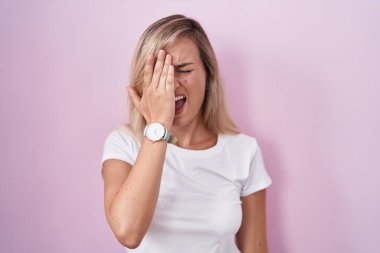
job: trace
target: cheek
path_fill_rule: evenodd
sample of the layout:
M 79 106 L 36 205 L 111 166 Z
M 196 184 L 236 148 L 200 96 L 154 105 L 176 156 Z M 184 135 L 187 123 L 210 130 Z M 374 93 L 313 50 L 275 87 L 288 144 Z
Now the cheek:
M 205 82 L 204 84 L 201 80 L 197 80 L 197 82 L 190 88 L 192 89 L 191 91 L 193 95 L 194 95 L 197 102 L 197 103 L 202 104 L 204 99 L 205 93 Z
M 182 79 L 182 83 L 184 87 L 188 90 L 188 92 L 192 94 L 193 98 L 196 98 L 196 100 L 204 101 L 203 100 L 205 92 L 206 81 L 207 80 L 203 79 L 203 76 L 195 75 L 191 76 L 185 77 Z
M 193 87 L 200 90 L 205 89 L 205 85 L 206 81 L 204 77 L 203 79 L 203 76 L 199 76 L 195 75 L 196 76 L 189 77 L 185 79 L 185 83 L 187 83 L 189 87 L 191 85 Z

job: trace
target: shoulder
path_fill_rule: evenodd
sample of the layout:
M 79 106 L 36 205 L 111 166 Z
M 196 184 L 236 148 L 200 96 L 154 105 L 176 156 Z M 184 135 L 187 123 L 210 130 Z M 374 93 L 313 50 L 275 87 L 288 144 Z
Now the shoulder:
M 137 138 L 136 138 L 128 124 L 124 124 L 126 125 L 118 125 L 113 128 L 108 134 L 108 136 L 117 136 L 121 138 L 122 139 L 128 140 L 135 141 L 137 142 Z
M 107 138 L 107 139 L 120 142 L 128 143 L 136 145 L 139 145 L 139 143 L 137 139 L 130 128 L 131 127 L 127 124 L 123 125 L 119 125 L 115 127 L 108 133 Z
M 226 144 L 231 147 L 235 148 L 241 151 L 242 150 L 249 150 L 250 152 L 255 151 L 256 151 L 258 147 L 258 143 L 256 138 L 252 136 L 242 133 L 238 133 L 240 134 L 223 134 L 224 139 Z
M 140 148 L 140 144 L 134 136 L 128 126 L 124 125 L 120 125 L 113 128 L 108 134 L 104 143 L 102 163 L 108 159 L 117 159 L 125 161 L 129 163 L 129 164 L 133 164 L 136 159 L 138 152 Z

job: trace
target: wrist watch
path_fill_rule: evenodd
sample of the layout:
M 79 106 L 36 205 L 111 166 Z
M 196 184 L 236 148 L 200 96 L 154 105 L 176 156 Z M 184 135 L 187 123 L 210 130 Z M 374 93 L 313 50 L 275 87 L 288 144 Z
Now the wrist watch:
M 161 123 L 155 122 L 156 123 L 151 123 L 147 125 L 146 126 L 144 129 L 144 136 L 145 136 L 150 140 L 154 142 L 156 142 L 162 139 L 167 140 L 165 141 L 169 142 L 170 136 L 170 134 L 167 128 L 164 127 Z

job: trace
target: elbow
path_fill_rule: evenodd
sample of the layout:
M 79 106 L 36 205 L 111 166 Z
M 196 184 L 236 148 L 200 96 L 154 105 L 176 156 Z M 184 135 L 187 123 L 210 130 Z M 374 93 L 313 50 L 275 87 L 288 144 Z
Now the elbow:
M 140 240 L 130 239 L 119 239 L 118 237 L 118 240 L 121 244 L 129 249 L 135 249 L 139 246 L 141 242 Z
M 134 249 L 138 247 L 141 243 L 147 231 L 144 225 L 137 219 L 132 220 L 119 219 L 109 216 L 108 221 L 111 228 L 115 236 L 119 243 L 126 247 L 130 249 Z
M 115 233 L 116 237 L 120 244 L 130 249 L 134 249 L 138 247 L 141 243 L 143 238 L 144 237 L 139 234 L 141 233 L 131 232 L 117 232 L 119 233 Z

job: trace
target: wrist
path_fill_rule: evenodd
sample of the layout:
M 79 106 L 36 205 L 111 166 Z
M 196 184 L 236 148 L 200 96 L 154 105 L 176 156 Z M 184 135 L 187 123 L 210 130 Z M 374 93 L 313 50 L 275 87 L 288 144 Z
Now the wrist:
M 145 126 L 143 134 L 146 137 L 150 140 L 154 142 L 155 142 L 162 140 L 166 140 L 168 143 L 170 139 L 170 131 L 165 125 L 160 122 L 150 122 Z
M 154 120 L 149 120 L 151 121 L 147 122 L 147 124 L 158 123 L 162 124 L 164 127 L 170 131 L 172 127 L 172 122 L 162 120 L 156 119 L 152 119 Z

